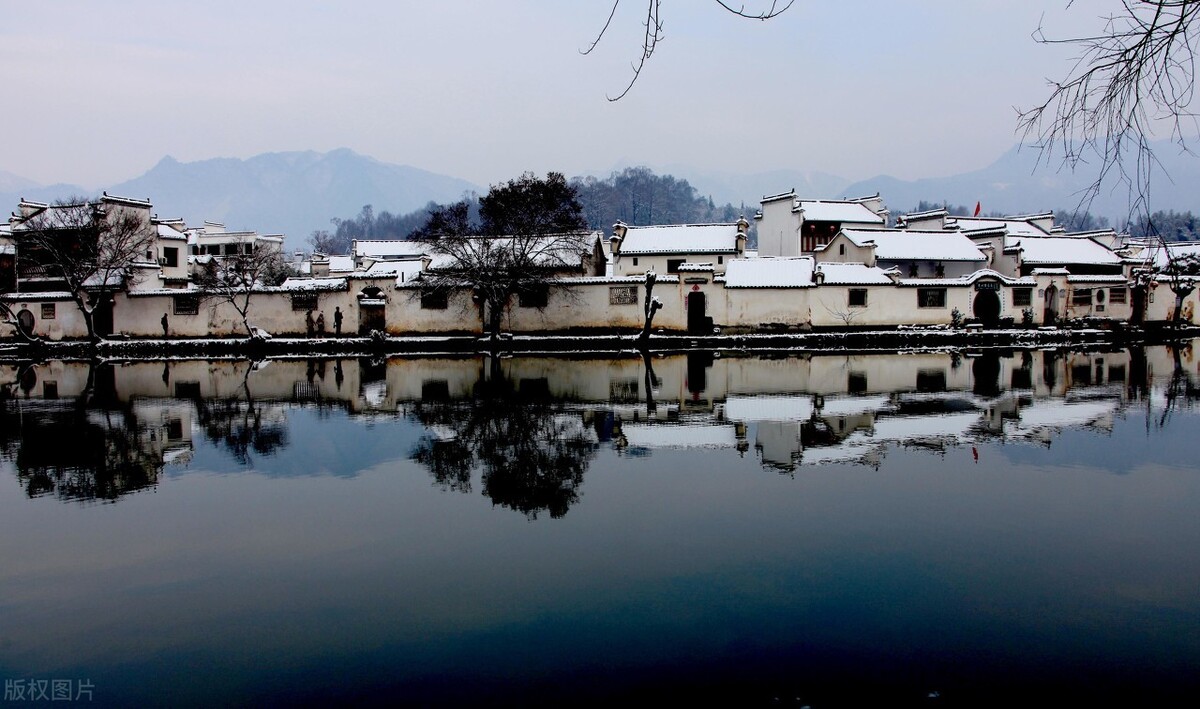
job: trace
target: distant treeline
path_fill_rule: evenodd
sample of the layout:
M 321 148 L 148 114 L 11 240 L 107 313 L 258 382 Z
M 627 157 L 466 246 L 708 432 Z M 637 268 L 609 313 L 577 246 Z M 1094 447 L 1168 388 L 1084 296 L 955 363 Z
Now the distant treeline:
M 1127 231 L 1132 237 L 1160 237 L 1167 241 L 1200 241 L 1200 219 L 1190 211 L 1159 210 L 1153 213 L 1148 219 L 1124 222 L 1116 230 L 1120 232 Z M 1055 224 L 1063 227 L 1068 233 L 1106 229 L 1110 227 L 1110 221 L 1107 217 L 1095 216 L 1086 211 L 1077 213 L 1058 209 L 1055 213 Z M 973 214 L 974 209 L 965 205 L 955 205 L 947 203 L 921 200 L 916 208 L 892 213 L 897 214 L 914 213 L 943 208 L 952 216 L 968 216 Z M 981 215 L 987 217 L 998 218 L 1006 215 L 993 211 Z
M 685 180 L 669 175 L 657 175 L 647 167 L 635 167 L 612 173 L 608 178 L 575 177 L 571 181 L 589 228 L 606 231 L 618 220 L 633 226 L 694 223 L 727 223 L 736 221 L 741 216 L 752 217 L 758 205 L 715 204 L 711 197 L 703 197 Z M 331 229 L 314 231 L 308 240 L 312 248 L 327 254 L 349 254 L 352 240 L 407 239 L 428 221 L 429 214 L 447 206 L 430 201 L 425 207 L 408 213 L 395 215 L 387 211 L 376 213 L 371 205 L 365 205 L 355 217 L 331 219 Z M 1151 214 L 1149 219 L 1124 224 L 1118 230 L 1128 230 L 1133 237 L 1160 235 L 1167 241 L 1200 241 L 1200 220 L 1190 212 L 1160 211 Z M 1110 219 L 1085 212 L 1056 210 L 1055 222 L 1069 232 L 1089 231 L 1110 228 Z M 895 215 L 945 208 L 951 216 L 971 216 L 975 207 L 922 200 L 914 209 L 893 211 Z M 469 219 L 473 227 L 479 227 L 479 194 L 469 193 L 462 196 L 469 209 Z M 998 218 L 1006 215 L 990 210 L 981 216 Z M 756 239 L 752 228 L 750 246 L 754 248 Z
M 635 167 L 612 173 L 608 178 L 575 177 L 571 181 L 589 228 L 607 232 L 617 220 L 632 226 L 691 223 L 731 223 L 743 215 L 750 219 L 758 207 L 732 204 L 717 205 L 710 196 L 702 196 L 685 180 L 669 175 L 657 175 L 647 167 Z M 423 208 L 404 214 L 395 215 L 387 211 L 376 213 L 371 205 L 365 205 L 356 217 L 331 219 L 331 229 L 314 231 L 308 239 L 312 249 L 329 254 L 348 254 L 353 240 L 407 239 L 426 223 L 430 214 L 446 206 L 431 201 Z M 471 226 L 479 227 L 479 194 L 469 193 L 462 196 L 468 207 Z M 755 245 L 752 232 L 749 245 Z

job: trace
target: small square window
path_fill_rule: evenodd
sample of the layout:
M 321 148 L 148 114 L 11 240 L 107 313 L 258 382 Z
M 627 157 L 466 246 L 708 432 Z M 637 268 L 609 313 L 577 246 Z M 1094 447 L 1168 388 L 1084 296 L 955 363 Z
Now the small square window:
M 1072 305 L 1092 305 L 1093 293 L 1092 289 L 1075 289 L 1072 294 Z
M 1012 304 L 1015 306 L 1030 306 L 1032 303 L 1032 288 L 1016 288 L 1012 290 Z
M 1113 304 L 1125 304 L 1127 301 L 1127 288 L 1112 288 L 1109 292 L 1109 301 Z
M 848 303 L 849 307 L 867 307 L 867 289 L 861 289 L 853 288 L 848 290 Z
M 420 303 L 421 309 L 432 309 L 443 310 L 448 308 L 448 296 L 446 290 L 430 290 L 421 292 Z
M 41 306 L 41 319 L 46 320 L 52 320 L 56 318 L 56 304 L 52 303 L 43 303 Z
M 636 267 L 637 265 L 638 267 L 638 257 L 633 257 L 632 261 L 632 265 Z
M 686 262 L 686 259 L 668 259 L 666 263 L 667 265 L 667 273 L 678 273 L 680 266 Z
M 548 301 L 548 289 L 543 286 L 532 288 L 531 290 L 519 293 L 518 299 L 520 307 L 538 308 L 546 308 Z

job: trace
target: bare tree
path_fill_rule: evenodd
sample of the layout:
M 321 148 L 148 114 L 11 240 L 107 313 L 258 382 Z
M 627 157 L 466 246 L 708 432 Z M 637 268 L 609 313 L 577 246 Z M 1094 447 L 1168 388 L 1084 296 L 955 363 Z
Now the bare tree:
M 838 305 L 831 306 L 822 299 L 819 300 L 825 311 L 842 321 L 846 327 L 851 326 L 856 318 L 864 312 L 865 308 L 852 308 L 848 306 L 843 307 Z
M 222 257 L 215 257 L 204 266 L 197 278 L 201 298 L 219 303 L 228 303 L 238 314 L 249 338 L 254 336 L 254 332 L 248 320 L 254 294 L 262 291 L 264 287 L 280 285 L 292 272 L 284 260 L 280 251 L 274 248 L 260 246 L 246 253 Z
M 1196 288 L 1195 282 L 1200 276 L 1200 257 L 1192 253 L 1176 256 L 1168 256 L 1166 265 L 1159 269 L 1159 273 L 1175 298 L 1171 321 L 1174 326 L 1180 326 L 1183 322 L 1184 301 Z
M 1198 130 L 1190 105 L 1194 93 L 1195 63 L 1200 27 L 1194 22 L 1200 12 L 1199 0 L 1120 0 L 1120 11 L 1107 16 L 1102 31 L 1083 37 L 1049 38 L 1039 25 L 1033 37 L 1042 44 L 1075 46 L 1080 53 L 1065 79 L 1050 81 L 1051 93 L 1044 103 L 1030 109 L 1018 109 L 1020 125 L 1027 140 L 1040 149 L 1043 161 L 1057 160 L 1072 170 L 1084 164 L 1094 170 L 1095 178 L 1081 196 L 1080 206 L 1085 208 L 1111 177 L 1129 189 L 1130 214 L 1149 212 L 1151 172 L 1158 166 L 1150 141 L 1155 134 L 1167 134 L 1184 151 Z
M 49 205 L 38 205 L 14 221 L 12 233 L 24 269 L 32 269 L 46 279 L 59 280 L 81 311 L 90 341 L 100 341 L 95 321 L 96 309 L 107 307 L 113 293 L 134 283 L 139 273 L 138 265 L 153 259 L 157 236 L 143 210 L 126 207 L 106 199 L 91 201 L 81 197 L 72 197 Z
M 559 277 L 564 274 L 581 275 L 591 242 L 574 189 L 561 174 L 551 172 L 544 180 L 527 173 L 519 178 L 491 188 L 488 194 L 480 199 L 481 234 L 474 232 L 465 218 L 467 205 L 461 203 L 431 212 L 429 222 L 417 232 L 417 237 L 429 242 L 440 264 L 421 273 L 421 293 L 445 294 L 468 289 L 479 309 L 482 327 L 493 336 L 498 335 L 503 316 L 512 298 L 517 297 L 528 306 L 544 308 L 552 292 L 570 289 Z
M 314 230 L 307 240 L 314 252 L 328 255 L 340 253 L 342 242 L 333 234 L 327 230 Z
M 642 70 L 657 48 L 659 42 L 664 40 L 664 26 L 661 11 L 661 0 L 645 0 L 646 6 L 640 57 L 632 63 L 633 74 L 629 82 L 618 95 L 608 97 L 609 101 L 615 102 L 627 95 L 637 80 Z M 766 20 L 776 17 L 790 8 L 795 1 L 771 0 L 769 6 L 760 11 L 748 10 L 745 5 L 735 6 L 722 0 L 713 0 L 724 10 L 738 17 L 747 19 Z M 614 0 L 608 18 L 598 34 L 586 49 L 580 51 L 584 55 L 591 54 L 608 32 L 622 0 Z

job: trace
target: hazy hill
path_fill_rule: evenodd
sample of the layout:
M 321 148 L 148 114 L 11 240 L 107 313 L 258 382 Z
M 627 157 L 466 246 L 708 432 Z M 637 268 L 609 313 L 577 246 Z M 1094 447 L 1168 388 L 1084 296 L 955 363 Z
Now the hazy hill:
M 108 188 L 112 194 L 151 199 L 160 217 L 182 217 L 190 224 L 206 220 L 223 221 L 227 226 L 287 235 L 290 249 L 300 247 L 314 229 L 329 228 L 331 218 L 355 215 L 367 203 L 379 211 L 407 212 L 422 207 L 431 200 L 442 202 L 458 200 L 465 191 L 479 190 L 473 183 L 407 166 L 386 163 L 340 148 L 325 154 L 311 151 L 261 154 L 245 160 L 222 158 L 185 163 L 166 157 L 144 175 Z
M 730 203 L 735 205 L 746 204 L 751 216 L 764 196 L 782 193 L 794 188 L 798 194 L 805 196 L 833 198 L 843 194 L 851 183 L 849 179 L 819 171 L 791 170 L 782 169 L 745 174 L 719 173 L 694 169 L 683 165 L 672 165 L 655 169 L 661 174 L 671 174 L 688 181 L 702 197 L 710 197 L 718 204 Z
M 907 211 L 923 200 L 972 205 L 979 201 L 984 212 L 1025 213 L 1059 210 L 1073 211 L 1078 204 L 1080 192 L 1089 185 L 1094 177 L 1091 166 L 1082 166 L 1076 174 L 1056 170 L 1057 164 L 1038 167 L 1038 152 L 1031 148 L 1012 148 L 989 166 L 979 170 L 952 176 L 907 181 L 884 175 L 854 183 L 841 192 L 849 197 L 880 192 L 893 213 Z M 1168 141 L 1154 144 L 1155 152 L 1170 177 L 1158 174 L 1153 181 L 1152 209 L 1196 210 L 1200 201 L 1200 157 L 1180 154 L 1177 148 Z M 1091 214 L 1108 217 L 1113 224 L 1123 223 L 1128 211 L 1128 198 L 1125 188 L 1106 186 L 1090 207 Z

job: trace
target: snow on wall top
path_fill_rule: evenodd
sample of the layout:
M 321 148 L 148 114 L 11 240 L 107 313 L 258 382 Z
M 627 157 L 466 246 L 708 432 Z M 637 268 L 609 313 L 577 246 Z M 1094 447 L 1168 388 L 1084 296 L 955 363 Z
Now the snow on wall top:
M 881 224 L 885 223 L 884 217 L 877 214 L 858 202 L 844 201 L 800 200 L 795 210 L 802 213 L 805 221 L 822 221 L 846 223 L 860 223 Z
M 821 263 L 816 267 L 816 271 L 824 276 L 823 281 L 824 285 L 863 285 L 882 284 L 889 285 L 893 283 L 887 272 L 877 267 L 870 267 L 860 263 Z
M 696 225 L 671 225 L 640 227 L 628 227 L 620 247 L 620 254 L 678 254 L 701 253 L 736 253 L 738 232 L 736 224 L 698 224 Z
M 814 262 L 811 257 L 787 258 L 776 258 L 764 257 L 752 259 L 733 259 L 726 265 L 725 284 L 726 288 L 800 287 L 812 287 Z
M 964 235 L 958 232 L 899 230 L 865 230 L 843 229 L 842 233 L 856 245 L 862 247 L 874 242 L 876 260 L 964 261 L 983 262 L 987 260 L 977 245 Z

